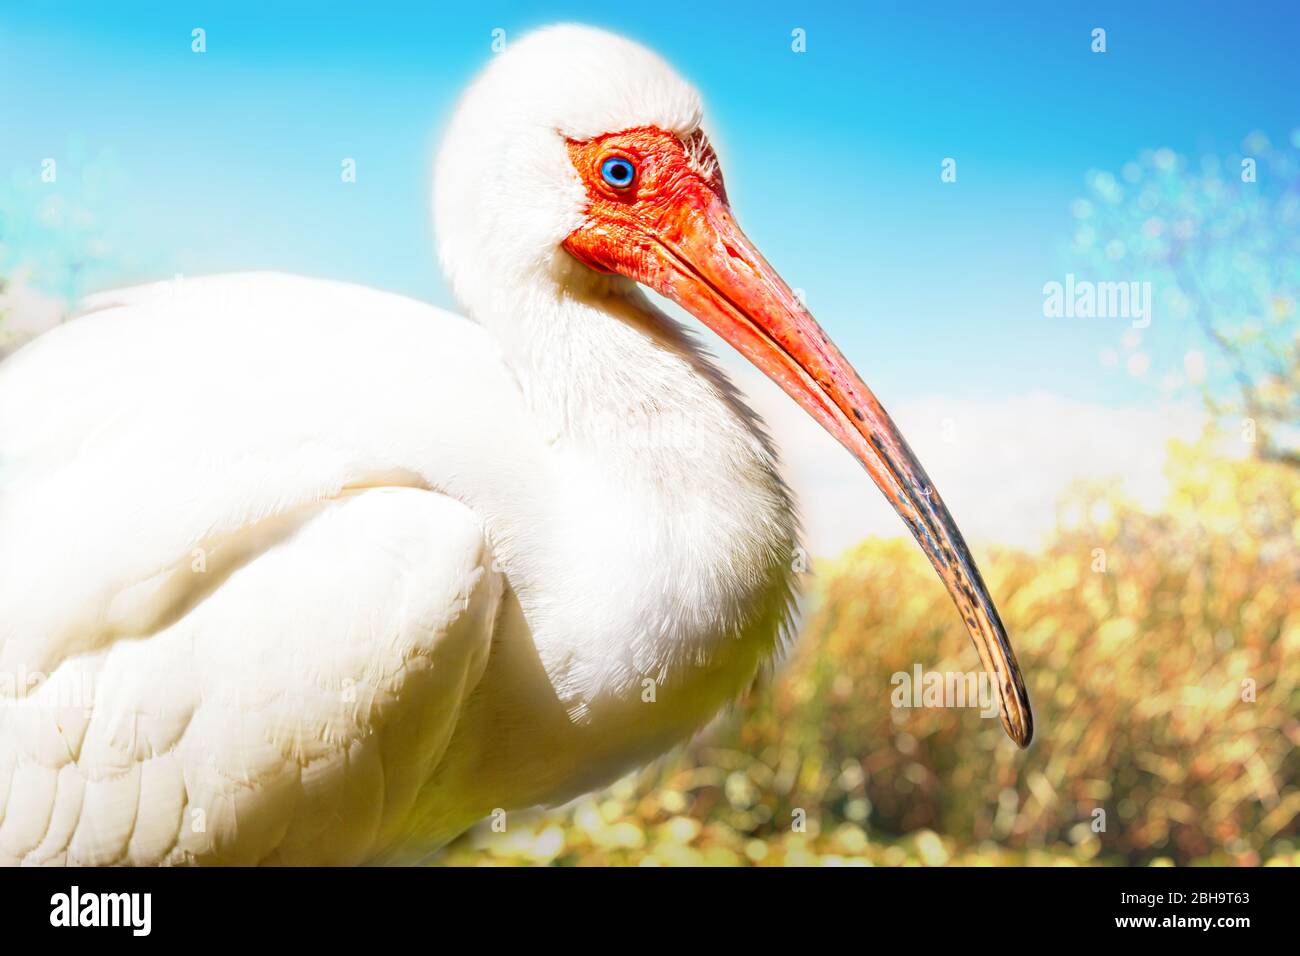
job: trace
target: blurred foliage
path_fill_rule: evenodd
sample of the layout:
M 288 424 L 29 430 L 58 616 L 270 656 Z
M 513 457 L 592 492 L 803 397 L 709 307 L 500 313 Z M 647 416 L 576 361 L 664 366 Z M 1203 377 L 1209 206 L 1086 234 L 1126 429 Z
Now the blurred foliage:
M 904 540 L 869 541 L 818 572 L 816 601 L 791 660 L 725 718 L 681 752 L 639 775 L 556 812 L 511 813 L 504 833 L 482 823 L 443 852 L 441 864 L 794 864 L 1300 864 L 1297 742 L 1300 728 L 1300 474 L 1278 463 L 1217 457 L 1207 442 L 1170 448 L 1170 498 L 1161 514 L 1146 514 L 1101 486 L 1079 486 L 1060 503 L 1057 532 L 1038 554 L 1002 549 L 985 554 L 981 562 L 1015 645 L 1036 708 L 1037 738 L 1023 753 L 979 709 L 892 707 L 891 676 L 899 671 L 970 671 L 979 665 L 946 594 L 915 546 Z M 1093 832 L 1098 809 L 1105 814 L 1105 831 Z
M 1144 150 L 1117 173 L 1093 169 L 1086 177 L 1087 194 L 1071 205 L 1076 224 L 1070 255 L 1095 278 L 1151 281 L 1159 304 L 1159 323 L 1169 318 L 1195 326 L 1210 350 L 1209 359 L 1196 350 L 1184 356 L 1183 368 L 1161 369 L 1162 390 L 1170 394 L 1189 384 L 1199 386 L 1213 415 L 1248 419 L 1259 433 L 1253 452 L 1300 467 L 1300 322 L 1300 131 L 1295 130 L 1289 142 L 1277 144 L 1258 131 L 1248 135 L 1237 153 L 1189 158 L 1166 148 Z M 1127 332 L 1127 348 L 1138 349 L 1140 336 Z
M 73 302 L 89 291 L 121 281 L 124 265 L 96 212 L 121 186 L 126 174 L 112 153 L 103 152 L 90 156 L 82 139 L 74 138 L 60 148 L 60 157 L 45 157 L 39 163 L 14 169 L 7 178 L 0 178 L 0 274 L 12 280 L 18 278 L 47 294 Z
M 95 211 L 120 188 L 124 173 L 110 152 L 90 157 L 80 139 L 74 138 L 61 149 L 61 158 L 45 157 L 40 162 L 14 169 L 7 178 L 0 178 L 0 359 L 67 318 L 68 307 L 88 291 L 121 284 L 131 263 L 114 251 L 114 244 L 104 230 Z

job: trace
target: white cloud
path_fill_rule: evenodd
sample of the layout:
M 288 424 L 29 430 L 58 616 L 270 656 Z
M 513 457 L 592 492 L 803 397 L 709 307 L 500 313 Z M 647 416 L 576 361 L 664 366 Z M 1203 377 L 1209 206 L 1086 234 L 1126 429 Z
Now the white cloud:
M 1068 486 L 1078 479 L 1108 480 L 1144 507 L 1157 508 L 1168 491 L 1163 472 L 1169 438 L 1196 439 L 1204 422 L 1203 412 L 1192 406 L 1162 404 L 1116 407 L 1072 401 L 1042 391 L 979 401 L 932 397 L 890 404 L 890 411 L 970 541 L 1033 546 L 1055 527 L 1057 501 Z M 869 535 L 894 536 L 906 534 L 902 524 L 858 463 L 801 409 L 755 370 L 729 363 L 731 373 L 768 424 L 782 452 L 787 477 L 798 494 L 808 545 L 813 554 L 834 555 Z

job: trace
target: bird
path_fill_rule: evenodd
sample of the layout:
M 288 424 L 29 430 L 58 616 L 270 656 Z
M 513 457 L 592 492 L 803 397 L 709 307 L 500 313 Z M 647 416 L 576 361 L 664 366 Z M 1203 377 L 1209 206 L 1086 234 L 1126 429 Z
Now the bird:
M 996 691 L 1004 729 L 1022 747 L 1034 732 L 1024 681 L 990 593 L 944 502 L 880 402 L 736 222 L 697 91 L 661 57 L 633 40 L 583 25 L 555 25 L 525 35 L 491 58 L 455 106 L 433 161 L 430 192 L 438 261 L 465 318 L 395 293 L 273 272 L 184 277 L 89 296 L 79 314 L 0 362 L 0 862 L 12 865 L 337 865 L 422 863 L 481 818 L 565 802 L 603 786 L 688 740 L 770 668 L 792 640 L 799 528 L 773 440 L 695 332 L 660 300 L 672 301 L 778 384 L 858 460 L 895 509 L 949 591 Z

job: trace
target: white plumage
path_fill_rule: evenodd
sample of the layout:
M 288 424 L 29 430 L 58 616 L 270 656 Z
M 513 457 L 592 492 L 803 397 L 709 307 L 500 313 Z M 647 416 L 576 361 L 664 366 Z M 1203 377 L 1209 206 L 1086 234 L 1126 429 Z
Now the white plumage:
M 97 302 L 98 310 L 38 340 L 0 367 L 0 442 L 6 466 L 0 504 L 0 674 L 50 676 L 0 711 L 0 794 L 12 773 L 0 829 L 0 854 L 9 861 L 357 862 L 391 847 L 426 851 L 491 809 L 564 799 L 597 785 L 692 730 L 752 674 L 782 618 L 785 579 L 775 569 L 790 527 L 773 518 L 771 542 L 742 533 L 731 460 L 703 464 L 717 491 L 686 481 L 693 473 L 646 475 L 620 458 L 616 433 L 577 438 L 543 432 L 494 344 L 476 325 L 411 300 L 340 284 L 272 274 L 168 282 Z M 758 442 L 722 404 L 712 425 L 747 452 L 757 507 L 779 512 L 780 494 Z M 753 642 L 729 642 L 751 590 L 773 590 L 766 635 Z M 697 379 L 685 356 L 662 351 L 660 375 L 677 390 Z M 707 698 L 692 658 L 736 670 Z M 640 675 L 667 678 L 653 707 L 640 705 Z M 707 539 L 693 555 L 674 547 L 676 534 L 698 528 Z M 682 512 L 657 525 L 669 503 L 690 490 Z M 633 454 L 660 457 L 651 440 Z M 496 649 L 483 679 L 496 621 Z M 715 600 L 731 592 L 730 615 Z
M 635 277 L 687 303 L 773 377 L 862 459 L 937 564 L 1012 702 L 1019 677 L 992 607 L 946 510 L 869 391 L 730 221 L 694 92 L 654 55 L 611 34 L 568 26 L 530 35 L 494 61 L 463 99 L 438 157 L 434 217 L 444 271 L 475 323 L 398 296 L 328 281 L 261 273 L 181 280 L 96 297 L 83 317 L 52 331 L 0 364 L 0 863 L 337 863 L 419 859 L 490 811 L 561 802 L 605 783 L 686 738 L 742 690 L 777 649 L 788 624 L 797 528 L 762 427 L 687 333 L 646 298 Z M 606 134 L 641 129 L 641 147 L 638 204 L 583 174 L 583 150 Z M 695 243 L 697 263 L 673 272 L 681 243 Z M 659 223 L 640 234 L 626 210 Z
M 794 523 L 768 447 L 717 371 L 630 283 L 589 275 L 592 300 L 579 300 L 581 272 L 556 245 L 581 209 L 571 174 L 506 185 L 537 115 L 526 102 L 500 116 L 477 167 L 459 157 L 467 126 L 492 109 L 490 100 L 562 72 L 578 53 L 619 68 L 577 100 L 591 109 L 573 125 L 618 121 L 620 78 L 638 79 L 632 102 L 664 101 L 664 122 L 695 96 L 657 60 L 623 40 L 572 28 L 535 35 L 494 64 L 463 104 L 439 162 L 440 242 L 459 295 L 499 340 L 468 321 L 401 297 L 336 283 L 269 274 L 188 279 L 97 297 L 84 316 L 36 341 L 0 366 L 0 674 L 0 862 L 348 862 L 422 855 L 492 809 L 561 801 L 605 782 L 691 733 L 742 687 L 773 649 L 786 613 Z M 512 194 L 530 202 L 529 187 L 551 202 L 552 262 L 521 262 L 492 235 L 541 242 L 507 217 Z M 501 217 L 449 195 L 500 203 Z M 641 702 L 644 679 L 657 681 L 654 705 Z M 481 301 L 485 285 L 504 293 L 492 304 Z

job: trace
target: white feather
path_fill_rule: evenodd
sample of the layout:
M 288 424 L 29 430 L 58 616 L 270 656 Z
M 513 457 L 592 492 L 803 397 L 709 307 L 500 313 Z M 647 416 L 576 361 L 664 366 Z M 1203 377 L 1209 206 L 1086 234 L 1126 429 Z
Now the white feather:
M 776 651 L 788 617 L 796 523 L 762 428 L 695 343 L 630 284 L 586 272 L 557 247 L 582 208 L 562 139 L 650 124 L 689 133 L 699 123 L 699 98 L 657 58 L 623 39 L 567 26 L 524 38 L 492 64 L 463 100 L 439 159 L 435 209 L 443 260 L 459 296 L 483 327 L 402 297 L 332 282 L 266 274 L 189 279 L 110 294 L 0 365 L 0 858 L 30 862 L 342 862 L 423 854 L 490 810 L 564 801 L 663 751 L 705 723 Z

